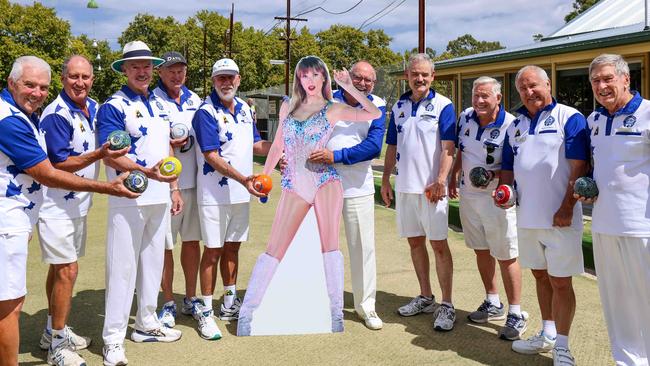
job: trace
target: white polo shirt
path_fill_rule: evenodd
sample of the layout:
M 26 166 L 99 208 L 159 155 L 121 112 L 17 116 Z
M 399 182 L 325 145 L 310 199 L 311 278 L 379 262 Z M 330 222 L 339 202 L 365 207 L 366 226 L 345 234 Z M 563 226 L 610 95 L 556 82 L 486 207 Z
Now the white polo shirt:
M 499 111 L 496 120 L 481 128 L 477 114 L 472 107 L 468 108 L 461 113 L 458 120 L 458 142 L 457 146 L 462 153 L 462 177 L 460 183 L 460 193 L 464 198 L 489 195 L 498 186 L 498 179 L 494 179 L 485 189 L 474 187 L 469 180 L 469 172 L 474 168 L 479 166 L 488 170 L 497 171 L 501 169 L 502 151 L 507 129 L 516 117 L 506 112 L 503 106 L 499 106 Z M 488 156 L 490 156 L 491 163 L 488 163 Z
M 34 114 L 29 117 L 18 107 L 8 90 L 4 89 L 0 94 L 0 166 L 0 234 L 10 234 L 31 231 L 38 218 L 38 214 L 42 200 L 42 185 L 23 171 L 47 159 L 45 141 L 40 130 L 38 117 Z
M 233 114 L 221 102 L 217 93 L 213 90 L 195 114 L 192 123 L 200 150 L 196 154 L 198 170 L 197 179 L 197 201 L 199 205 L 214 205 L 244 203 L 250 201 L 250 194 L 245 187 L 238 182 L 222 175 L 206 162 L 203 153 L 210 151 L 217 150 L 220 156 L 240 173 L 245 176 L 250 176 L 253 172 L 253 144 L 261 139 L 254 122 L 250 108 L 243 100 L 237 97 L 235 99 L 235 113 Z
M 442 148 L 441 141 L 456 141 L 456 121 L 455 112 L 452 102 L 447 98 L 430 89 L 428 95 L 418 102 L 414 102 L 410 99 L 411 91 L 404 94 L 393 106 L 390 120 L 387 132 L 386 143 L 390 145 L 397 145 L 397 172 L 395 180 L 395 188 L 396 192 L 423 194 L 426 186 L 432 184 L 437 177 L 440 163 L 440 156 Z
M 165 108 L 164 101 L 151 92 L 147 97 L 136 93 L 125 85 L 105 102 L 99 109 L 97 118 L 98 142 L 105 142 L 109 134 L 116 130 L 124 130 L 128 132 L 132 142 L 130 151 L 126 156 L 137 164 L 147 168 L 153 167 L 162 159 L 169 156 L 169 150 L 170 132 L 168 119 L 169 113 Z M 109 196 L 109 207 L 127 207 L 157 204 L 166 204 L 170 202 L 169 184 L 150 179 L 146 191 L 136 199 L 131 199 Z M 115 178 L 118 172 L 107 165 L 106 170 L 107 179 L 111 180 Z
M 89 114 L 88 119 L 83 113 L 63 90 L 62 90 L 56 99 L 46 107 L 41 117 L 41 128 L 44 132 L 48 155 L 51 162 L 58 163 L 65 161 L 70 157 L 91 153 L 96 149 L 95 118 L 98 106 L 94 100 L 87 98 L 86 107 Z M 47 187 L 43 187 L 44 191 L 44 198 L 39 217 L 46 219 L 70 219 L 86 216 L 92 204 L 92 193 L 72 191 Z M 79 176 L 95 180 L 98 175 L 99 162 L 95 162 L 73 173 Z
M 192 118 L 202 102 L 199 96 L 184 86 L 181 88 L 180 103 L 169 97 L 163 84 L 159 82 L 153 93 L 166 103 L 165 107 L 169 112 L 168 118 L 170 127 L 175 124 L 180 123 L 186 126 L 189 131 L 189 135 L 187 143 L 181 147 L 174 149 L 174 156 L 178 158 L 182 165 L 182 172 L 178 181 L 178 185 L 180 189 L 188 189 L 196 187 L 196 176 L 197 172 L 196 153 L 196 138 L 195 133 L 192 127 Z
M 507 129 L 507 136 L 504 144 L 502 162 L 502 170 L 513 170 L 518 200 L 517 221 L 518 227 L 530 229 L 549 229 L 553 227 L 553 217 L 561 205 L 568 187 L 570 172 L 569 160 L 588 160 L 588 136 L 585 117 L 575 109 L 558 103 L 554 99 L 551 104 L 545 107 L 534 116 L 530 116 L 524 106 L 518 110 L 520 114 Z M 573 210 L 572 227 L 578 229 L 582 228 L 582 207 L 578 201 Z
M 611 115 L 603 108 L 598 109 L 588 117 L 594 163 L 594 178 L 599 188 L 599 195 L 592 212 L 592 231 L 603 234 L 619 236 L 650 237 L 650 218 L 648 201 L 650 197 L 650 139 L 642 134 L 650 131 L 650 101 L 644 99 L 636 92 L 633 98 L 623 108 Z
M 350 198 L 371 195 L 375 192 L 371 161 L 380 154 L 385 127 L 385 116 L 386 108 L 385 101 L 377 96 L 370 94 L 367 98 L 381 110 L 382 114 L 379 118 L 365 122 L 353 122 L 339 121 L 335 124 L 334 129 L 328 142 L 326 148 L 332 151 L 334 156 L 335 168 L 341 177 L 344 191 L 343 198 Z M 334 102 L 346 103 L 342 91 L 337 89 L 333 96 Z M 357 108 L 361 108 L 361 104 L 357 104 Z

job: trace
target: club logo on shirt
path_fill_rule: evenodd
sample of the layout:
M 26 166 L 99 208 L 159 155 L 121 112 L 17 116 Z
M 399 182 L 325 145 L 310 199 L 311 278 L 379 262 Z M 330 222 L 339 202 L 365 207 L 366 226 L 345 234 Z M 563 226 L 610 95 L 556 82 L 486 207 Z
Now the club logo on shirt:
M 142 113 L 138 110 L 136 110 L 136 118 L 143 118 L 143 117 Z
M 243 110 L 240 110 L 240 114 L 242 117 L 246 117 L 246 114 L 245 110 L 241 109 Z
M 432 104 L 428 104 L 426 107 L 426 111 L 433 111 L 434 107 Z
M 490 132 L 490 138 L 493 139 L 497 139 L 499 137 L 500 133 L 501 132 L 497 129 L 495 129 Z
M 163 110 L 163 106 L 160 101 L 156 101 L 156 106 L 159 108 L 157 109 Z
M 626 117 L 623 122 L 623 126 L 626 128 L 630 128 L 633 127 L 636 122 L 636 117 L 632 115 Z
M 187 105 L 189 106 L 193 106 L 193 101 L 190 99 L 187 100 Z
M 555 121 L 555 118 L 552 116 L 550 116 L 545 120 L 544 125 L 545 126 L 547 127 L 552 125 Z

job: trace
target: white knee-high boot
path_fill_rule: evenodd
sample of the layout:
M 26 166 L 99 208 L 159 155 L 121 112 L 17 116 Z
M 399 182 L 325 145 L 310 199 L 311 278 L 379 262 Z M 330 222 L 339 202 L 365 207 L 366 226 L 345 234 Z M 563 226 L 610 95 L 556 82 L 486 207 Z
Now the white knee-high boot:
M 343 299 L 344 277 L 344 261 L 342 253 L 338 250 L 323 253 L 324 270 L 328 294 L 330 301 L 330 307 L 333 333 L 339 332 L 343 332 L 344 328 L 343 319 Z
M 262 253 L 258 258 L 251 275 L 245 295 L 244 300 L 239 312 L 237 332 L 237 336 L 249 336 L 251 332 L 250 324 L 252 320 L 252 314 L 259 306 L 270 282 L 276 270 L 279 263 L 278 259 L 271 256 L 266 253 Z

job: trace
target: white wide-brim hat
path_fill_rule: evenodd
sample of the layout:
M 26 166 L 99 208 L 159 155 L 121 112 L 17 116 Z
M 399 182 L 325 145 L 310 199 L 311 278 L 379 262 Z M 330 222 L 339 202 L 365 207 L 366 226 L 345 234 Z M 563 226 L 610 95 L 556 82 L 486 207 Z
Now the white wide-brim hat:
M 116 61 L 111 64 L 111 68 L 115 71 L 119 72 L 123 72 L 121 68 L 124 62 L 130 60 L 151 60 L 154 67 L 158 66 L 166 60 L 153 56 L 153 54 L 149 48 L 144 42 L 140 41 L 133 41 L 128 43 L 124 46 L 123 51 L 122 58 Z

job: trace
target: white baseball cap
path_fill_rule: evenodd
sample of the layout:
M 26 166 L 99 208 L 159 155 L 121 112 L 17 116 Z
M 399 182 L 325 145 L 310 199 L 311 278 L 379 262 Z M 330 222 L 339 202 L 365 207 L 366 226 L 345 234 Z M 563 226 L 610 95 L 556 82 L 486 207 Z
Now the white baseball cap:
M 151 60 L 154 67 L 158 66 L 164 62 L 165 60 L 154 56 L 148 46 L 144 42 L 136 40 L 128 43 L 124 46 L 123 51 L 122 58 L 113 62 L 110 67 L 115 71 L 122 72 L 121 66 L 125 61 L 142 59 L 147 60 Z
M 212 72 L 211 77 L 213 77 L 222 74 L 234 75 L 239 74 L 239 69 L 236 63 L 231 59 L 227 58 L 223 58 L 215 62 L 212 68 Z

